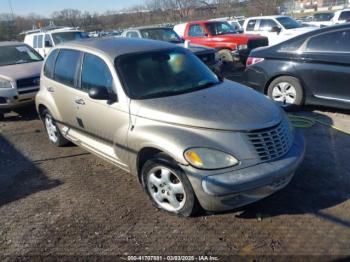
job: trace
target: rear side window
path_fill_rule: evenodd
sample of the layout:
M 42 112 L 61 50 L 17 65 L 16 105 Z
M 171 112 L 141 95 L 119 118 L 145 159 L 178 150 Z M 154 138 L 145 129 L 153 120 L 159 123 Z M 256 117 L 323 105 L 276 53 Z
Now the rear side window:
M 327 33 L 313 37 L 308 42 L 305 51 L 316 52 L 350 52 L 350 30 L 342 30 L 334 32 L 328 33 Z
M 33 39 L 33 48 L 38 48 L 38 36 L 34 36 Z
M 247 24 L 246 32 L 247 31 L 254 31 L 254 30 L 257 20 L 249 20 Z
M 52 51 L 46 60 L 44 68 L 44 75 L 49 78 L 53 78 L 54 70 L 54 66 L 58 52 L 58 50 L 57 49 Z
M 80 57 L 80 52 L 78 51 L 73 50 L 61 49 L 61 50 L 57 58 L 55 68 L 54 75 L 54 79 L 59 82 L 66 85 L 71 86 L 73 87 L 74 85 L 76 73 Z
M 42 48 L 43 46 L 43 35 L 39 35 L 38 38 L 38 48 Z
M 109 69 L 106 63 L 100 58 L 94 55 L 89 54 L 85 54 L 84 58 L 82 71 L 81 76 L 81 89 L 88 91 L 91 87 L 112 89 L 113 83 L 113 78 Z
M 350 19 L 350 11 L 343 11 L 340 16 L 339 19 L 340 20 L 346 20 Z
M 204 31 L 200 25 L 191 25 L 189 31 L 189 36 L 194 37 L 198 37 L 205 36 L 205 32 Z
M 300 47 L 302 46 L 306 39 L 307 38 L 304 37 L 300 38 L 296 38 L 292 40 L 287 41 L 284 43 L 282 45 L 278 51 L 281 52 L 293 52 L 299 50 Z

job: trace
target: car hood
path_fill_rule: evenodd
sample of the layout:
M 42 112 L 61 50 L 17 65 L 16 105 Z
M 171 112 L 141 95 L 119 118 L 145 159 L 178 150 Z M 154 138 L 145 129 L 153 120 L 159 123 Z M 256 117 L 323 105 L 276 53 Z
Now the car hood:
M 38 76 L 40 76 L 43 61 L 38 61 L 40 62 L 35 62 L 19 64 L 3 66 L 0 66 L 0 76 L 2 76 L 14 80 L 33 77 Z
M 201 53 L 211 52 L 215 52 L 215 49 L 199 45 L 190 44 L 189 48 L 188 49 L 192 52 L 196 54 Z M 184 43 L 179 43 L 181 44 L 177 44 L 178 46 L 185 47 Z
M 243 42 L 247 42 L 246 43 L 250 40 L 255 39 L 261 39 L 266 37 L 258 35 L 250 34 L 227 34 L 223 35 L 218 35 L 214 37 L 225 41 Z
M 281 109 L 269 99 L 263 95 L 249 88 L 233 82 L 227 80 L 216 86 L 194 92 L 174 96 L 142 100 L 132 100 L 130 108 L 131 114 L 140 117 L 172 124 L 200 128 L 232 131 L 246 131 L 266 128 L 277 124 L 281 121 L 282 115 Z
M 297 35 L 305 33 L 318 29 L 319 28 L 314 26 L 310 26 L 308 27 L 303 27 L 291 29 L 286 30 L 284 34 L 287 35 Z

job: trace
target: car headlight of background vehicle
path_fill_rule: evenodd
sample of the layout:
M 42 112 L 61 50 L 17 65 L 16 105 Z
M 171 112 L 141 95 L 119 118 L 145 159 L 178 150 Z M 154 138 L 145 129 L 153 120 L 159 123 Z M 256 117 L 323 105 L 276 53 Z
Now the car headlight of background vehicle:
M 231 167 L 237 165 L 239 162 L 235 157 L 231 155 L 218 150 L 211 149 L 207 148 L 192 148 L 185 151 L 184 156 L 187 161 L 193 166 L 200 169 L 219 169 Z
M 0 78 L 0 88 L 12 88 L 13 86 L 11 82 L 11 81 L 8 80 L 3 78 Z
M 244 44 L 246 45 L 237 45 L 237 50 L 241 50 L 248 49 L 248 45 Z

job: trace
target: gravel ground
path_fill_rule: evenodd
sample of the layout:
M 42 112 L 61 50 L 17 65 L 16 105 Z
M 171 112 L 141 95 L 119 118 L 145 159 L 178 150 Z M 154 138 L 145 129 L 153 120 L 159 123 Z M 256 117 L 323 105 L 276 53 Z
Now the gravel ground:
M 106 255 L 253 255 L 274 255 L 309 256 L 323 260 L 334 259 L 325 255 L 350 257 L 350 137 L 320 124 L 305 130 L 307 148 L 305 160 L 292 181 L 285 189 L 263 200 L 248 206 L 222 214 L 210 214 L 202 213 L 194 218 L 184 219 L 158 211 L 152 206 L 135 178 L 121 170 L 75 146 L 57 148 L 49 143 L 41 123 L 32 109 L 21 116 L 13 113 L 0 123 L 0 255 L 11 256 L 63 255 L 67 256 Z M 299 114 L 312 116 L 350 131 L 350 116 L 344 111 L 315 108 L 308 108 Z

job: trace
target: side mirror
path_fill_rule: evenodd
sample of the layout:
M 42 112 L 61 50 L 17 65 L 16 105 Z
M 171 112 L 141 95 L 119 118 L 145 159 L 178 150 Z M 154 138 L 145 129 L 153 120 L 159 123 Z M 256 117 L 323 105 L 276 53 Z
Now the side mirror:
M 272 27 L 270 31 L 271 32 L 276 32 L 278 35 L 281 31 L 281 28 L 277 26 L 273 27 Z
M 52 43 L 51 45 L 50 41 L 45 41 L 45 47 L 52 47 Z
M 95 100 L 107 100 L 107 103 L 110 104 L 117 101 L 117 96 L 108 91 L 109 90 L 105 87 L 94 87 L 90 88 L 88 93 L 90 98 L 94 99 Z

